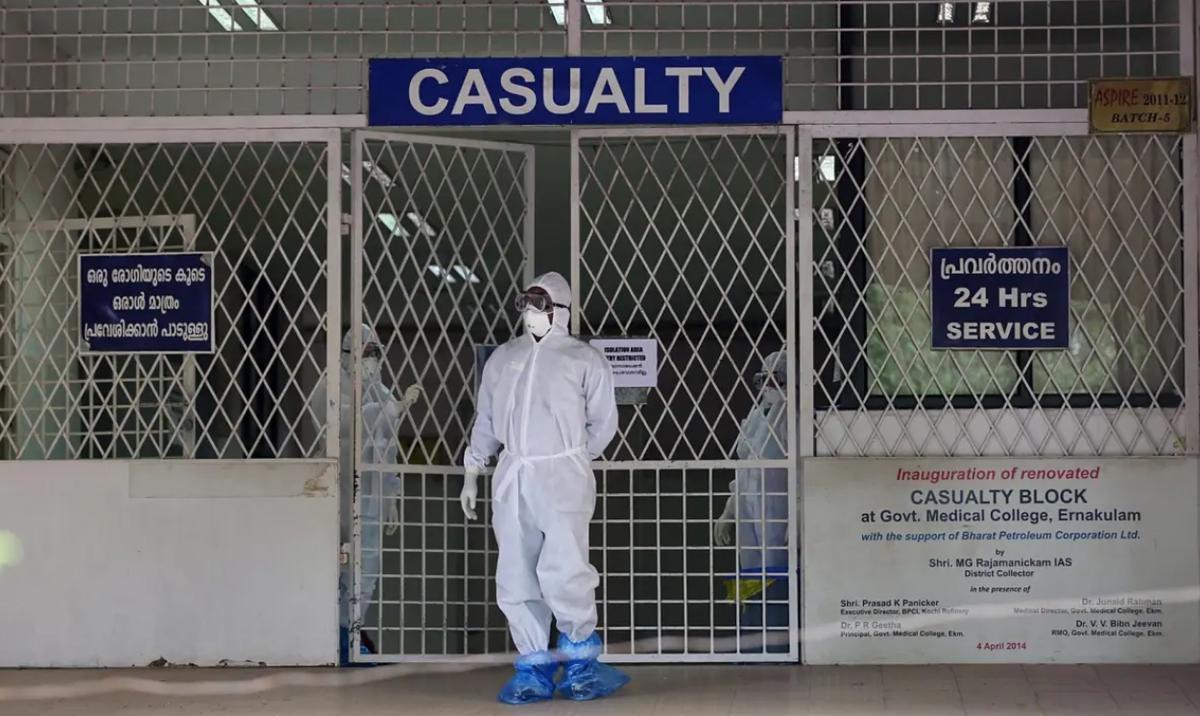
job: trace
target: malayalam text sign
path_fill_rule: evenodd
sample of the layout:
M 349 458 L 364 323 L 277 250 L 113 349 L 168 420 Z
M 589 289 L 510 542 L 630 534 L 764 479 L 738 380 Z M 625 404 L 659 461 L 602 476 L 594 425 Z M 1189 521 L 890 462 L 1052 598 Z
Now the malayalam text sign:
M 1200 615 L 1195 598 L 1200 569 L 1197 554 L 1197 460 L 1188 458 L 1084 459 L 840 459 L 805 460 L 803 489 L 803 559 L 806 663 L 826 663 L 1195 662 L 1200 656 Z
M 611 366 L 615 388 L 653 388 L 657 386 L 658 361 L 658 344 L 654 338 L 591 338 L 588 342 L 603 353 Z
M 373 126 L 398 126 L 708 124 L 776 124 L 782 120 L 782 59 L 776 56 L 722 57 L 599 57 L 416 59 L 375 58 L 369 61 L 369 124 Z
M 1192 78 L 1145 78 L 1147 79 L 1092 80 L 1089 85 L 1089 116 L 1090 128 L 1093 133 L 1184 133 L 1190 130 L 1192 117 L 1193 83 Z
M 936 349 L 1001 349 L 1024 350 L 1069 348 L 1070 342 L 1070 255 L 1066 246 L 1040 247 L 936 248 L 931 250 L 931 301 L 932 347 Z
M 78 261 L 80 336 L 83 353 L 211 353 L 215 348 L 212 254 L 205 252 L 143 254 L 81 254 Z

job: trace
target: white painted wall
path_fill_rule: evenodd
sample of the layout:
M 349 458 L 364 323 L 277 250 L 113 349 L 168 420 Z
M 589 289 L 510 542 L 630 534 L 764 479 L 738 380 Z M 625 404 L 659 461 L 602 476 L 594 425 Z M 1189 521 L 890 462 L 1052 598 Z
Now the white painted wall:
M 206 462 L 0 462 L 0 529 L 14 533 L 23 545 L 20 564 L 0 567 L 0 667 L 121 667 L 146 664 L 161 658 L 173 664 L 265 663 L 271 665 L 323 664 L 337 661 L 337 506 L 335 461 L 212 463 Z

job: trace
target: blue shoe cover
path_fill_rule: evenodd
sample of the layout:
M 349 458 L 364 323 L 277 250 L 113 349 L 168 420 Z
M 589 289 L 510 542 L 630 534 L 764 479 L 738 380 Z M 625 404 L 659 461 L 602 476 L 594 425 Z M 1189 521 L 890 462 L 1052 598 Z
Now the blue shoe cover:
M 348 628 L 339 628 L 339 665 L 343 667 L 371 667 L 376 665 L 368 662 L 352 662 L 349 657 L 350 645 L 350 634 Z M 359 651 L 360 655 L 369 655 L 373 654 L 364 641 L 360 640 L 360 647 Z
M 559 636 L 558 649 L 566 660 L 565 677 L 557 688 L 566 698 L 577 701 L 586 701 L 596 699 L 610 695 L 629 683 L 630 677 L 616 668 L 598 661 L 601 650 L 601 641 L 598 634 L 593 633 L 589 638 L 581 642 L 573 642 L 565 634 Z
M 522 705 L 552 699 L 554 694 L 554 677 L 560 665 L 548 651 L 541 651 L 519 657 L 515 663 L 516 673 L 503 687 L 497 697 L 500 702 L 513 705 Z

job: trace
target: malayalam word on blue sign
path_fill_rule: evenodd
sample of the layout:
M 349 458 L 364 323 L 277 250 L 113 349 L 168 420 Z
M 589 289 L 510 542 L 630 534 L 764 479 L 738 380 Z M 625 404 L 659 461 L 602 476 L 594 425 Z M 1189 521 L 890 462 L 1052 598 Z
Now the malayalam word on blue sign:
M 1069 250 L 1063 246 L 1050 247 L 936 248 L 931 251 L 931 290 L 932 347 L 936 349 L 1009 349 L 1013 350 L 1064 349 L 1070 346 L 1070 305 Z
M 203 252 L 128 254 L 86 254 L 79 257 L 79 292 L 80 337 L 84 353 L 212 353 L 215 347 L 212 254 Z
M 369 61 L 369 124 L 373 126 L 571 125 L 688 124 L 776 124 L 782 120 L 783 100 L 782 58 L 776 56 L 747 56 L 739 57 L 603 57 L 415 59 L 374 58 Z

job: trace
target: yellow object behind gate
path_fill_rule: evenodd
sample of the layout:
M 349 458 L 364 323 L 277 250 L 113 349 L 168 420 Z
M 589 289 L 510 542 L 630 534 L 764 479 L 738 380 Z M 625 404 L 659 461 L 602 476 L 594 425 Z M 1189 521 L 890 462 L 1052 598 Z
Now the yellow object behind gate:
M 724 580 L 726 591 L 726 599 L 740 604 L 761 594 L 772 586 L 776 582 L 774 578 L 733 578 Z

